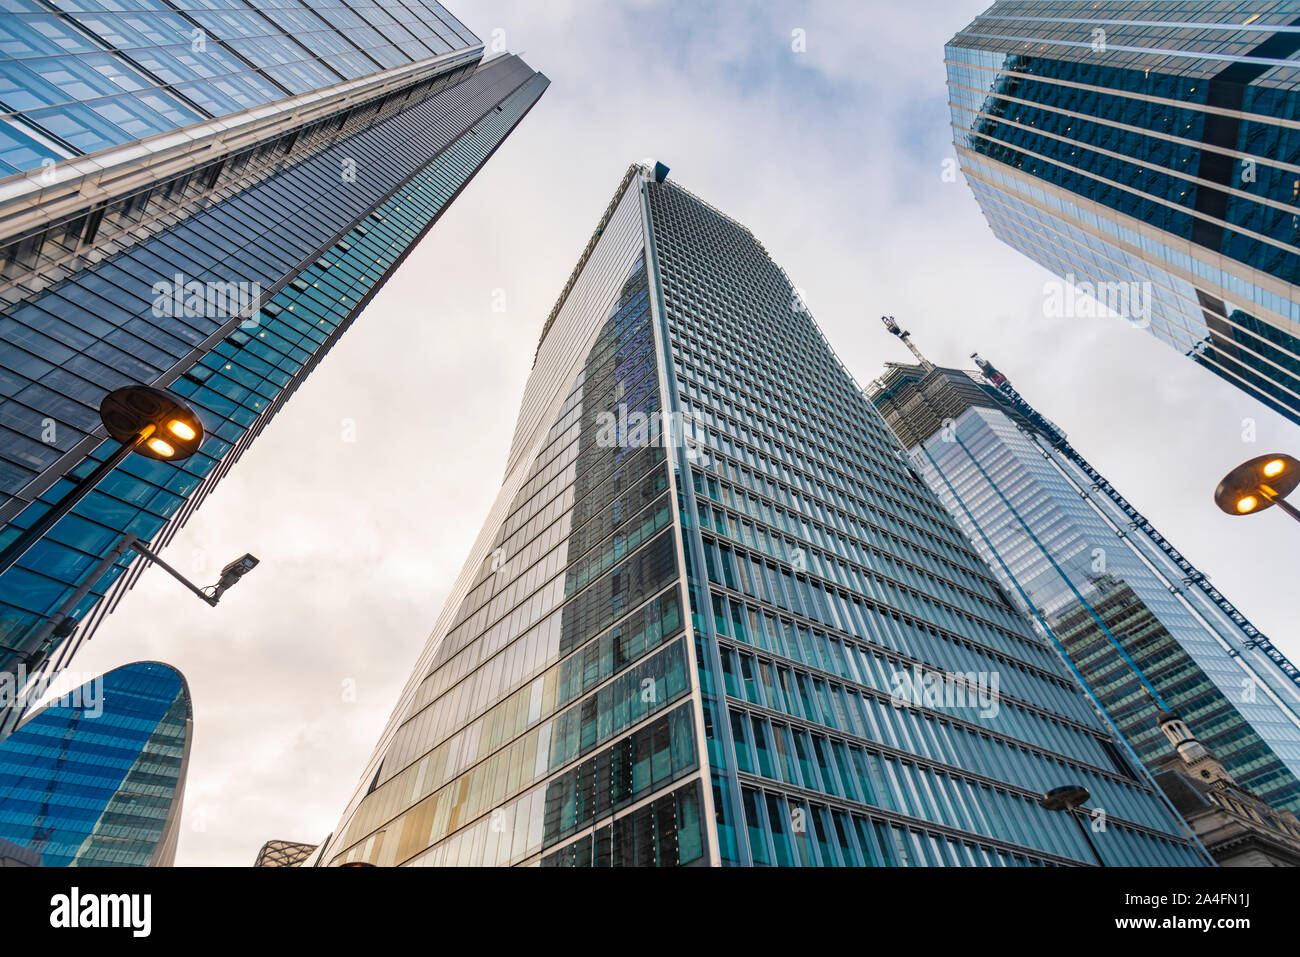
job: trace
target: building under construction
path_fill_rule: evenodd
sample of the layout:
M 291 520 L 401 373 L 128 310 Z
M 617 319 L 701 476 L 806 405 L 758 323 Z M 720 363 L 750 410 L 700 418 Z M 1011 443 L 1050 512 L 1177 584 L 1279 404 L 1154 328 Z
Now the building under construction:
M 1094 700 L 1149 769 L 1156 769 L 1171 753 L 1156 721 L 1163 710 L 1179 713 L 1221 760 L 1238 782 L 1275 806 L 1300 810 L 1300 672 L 1068 442 L 1064 431 L 1032 407 L 990 363 L 974 355 L 978 371 L 938 367 L 927 360 L 890 316 L 885 326 L 911 349 L 915 364 L 892 363 L 867 392 L 910 454 L 913 465 L 946 505 L 1011 597 L 1067 660 Z

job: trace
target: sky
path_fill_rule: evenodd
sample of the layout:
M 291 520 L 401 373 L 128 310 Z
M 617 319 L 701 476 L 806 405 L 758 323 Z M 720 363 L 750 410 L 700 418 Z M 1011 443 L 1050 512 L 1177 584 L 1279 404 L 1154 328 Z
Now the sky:
M 501 483 L 518 407 L 541 327 L 629 163 L 657 158 L 671 168 L 670 178 L 749 227 L 791 277 L 849 371 L 863 384 L 909 354 L 880 325 L 881 314 L 894 314 L 933 363 L 967 367 L 973 350 L 989 359 L 1292 660 L 1300 660 L 1293 590 L 1300 532 L 1277 511 L 1243 520 L 1221 514 L 1210 497 L 1222 474 L 1247 457 L 1300 448 L 1297 427 L 1119 318 L 1052 318 L 1044 307 L 1050 274 L 992 236 L 963 180 L 943 177 L 952 151 L 943 62 L 943 45 L 988 5 L 984 0 L 833 0 L 771 4 L 733 0 L 447 0 L 447 6 L 488 44 L 502 43 L 552 80 L 551 88 L 162 555 L 200 583 L 246 551 L 262 561 L 215 609 L 196 602 L 160 570 L 148 572 L 72 664 L 94 674 L 140 658 L 167 661 L 186 674 L 194 702 L 194 731 L 177 864 L 249 866 L 266 839 L 318 842 L 334 829 Z

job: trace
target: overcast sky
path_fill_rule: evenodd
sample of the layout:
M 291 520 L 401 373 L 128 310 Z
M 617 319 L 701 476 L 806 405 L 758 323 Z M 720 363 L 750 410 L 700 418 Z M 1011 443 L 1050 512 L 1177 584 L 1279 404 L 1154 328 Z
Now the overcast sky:
M 178 865 L 248 865 L 268 838 L 317 842 L 333 829 L 500 485 L 517 409 L 543 322 L 629 162 L 655 157 L 671 167 L 671 178 L 751 228 L 798 286 L 833 346 L 861 384 L 909 355 L 878 323 L 882 313 L 893 313 L 935 363 L 968 367 L 972 350 L 987 357 L 1291 658 L 1300 659 L 1294 595 L 1300 531 L 1277 512 L 1237 521 L 1216 511 L 1210 496 L 1221 475 L 1246 457 L 1300 447 L 1296 428 L 1146 333 L 1118 319 L 1058 319 L 1044 316 L 1045 271 L 992 237 L 965 183 L 941 177 L 952 151 L 942 63 L 944 43 L 988 4 L 981 0 L 932 0 L 907 4 L 853 0 L 781 4 L 640 0 L 448 0 L 448 6 L 489 44 L 494 31 L 553 81 L 543 98 L 164 554 L 205 584 L 226 561 L 251 550 L 263 563 L 214 609 L 205 608 L 157 569 L 149 573 L 73 662 L 77 671 L 100 672 L 143 657 L 171 662 L 187 676 L 194 700 L 195 725 Z M 1254 420 L 1257 442 L 1243 442 L 1243 421 Z M 794 30 L 804 30 L 807 52 L 795 52 Z

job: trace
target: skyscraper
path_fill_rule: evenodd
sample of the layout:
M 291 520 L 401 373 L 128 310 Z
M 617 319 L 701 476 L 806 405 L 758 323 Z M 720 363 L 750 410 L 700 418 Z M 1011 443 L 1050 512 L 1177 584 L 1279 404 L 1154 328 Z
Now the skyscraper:
M 483 61 L 484 45 L 439 4 L 422 0 L 311 0 L 290 4 L 167 2 L 139 11 L 55 0 L 7 13 L 0 24 L 6 44 L 0 66 L 0 473 L 0 547 L 6 547 L 119 446 L 106 437 L 97 410 L 105 393 L 136 382 L 164 389 L 195 407 L 207 433 L 199 453 L 176 465 L 132 456 L 0 578 L 0 672 L 42 661 L 60 639 L 41 639 L 42 625 L 126 530 L 163 546 L 226 473 L 545 90 L 548 81 L 513 55 Z M 143 567 L 129 552 L 75 609 L 84 635 L 113 602 L 96 603 L 112 585 L 115 599 Z
M 1300 11 L 1291 0 L 1242 0 L 1220 3 L 1103 0 L 1099 2 L 1000 0 L 952 39 L 945 50 L 955 146 L 966 179 L 996 236 L 1135 323 L 1296 423 L 1300 423 L 1300 134 L 1293 122 L 1300 105 Z
M 175 858 L 191 737 L 192 713 L 187 683 L 177 670 L 157 662 L 137 662 L 110 671 L 61 697 L 29 718 L 0 747 L 0 838 L 40 854 L 42 866 L 170 866 Z
M 893 365 L 869 389 L 873 400 L 908 449 L 917 470 L 935 491 L 1016 604 L 1034 621 L 1041 634 L 1059 647 L 1134 750 L 1153 772 L 1172 754 L 1157 720 L 1166 710 L 1176 712 L 1219 757 L 1238 782 L 1279 808 L 1300 809 L 1300 672 L 1069 443 L 1064 432 L 1027 403 L 989 363 L 977 358 L 984 374 L 923 364 Z M 891 328 L 910 345 L 906 332 Z
M 1093 863 L 1092 852 L 1073 821 L 1038 804 L 1043 793 L 1063 783 L 1084 785 L 1107 822 L 1095 840 L 1108 863 L 1197 864 L 1205 858 L 1140 770 L 1128 762 L 1052 650 L 1032 634 L 931 492 L 910 470 L 894 438 L 826 343 L 786 276 L 748 230 L 673 183 L 660 164 L 629 169 L 547 320 L 526 387 L 501 490 L 341 821 L 321 853 L 322 864 L 761 865 L 987 865 Z

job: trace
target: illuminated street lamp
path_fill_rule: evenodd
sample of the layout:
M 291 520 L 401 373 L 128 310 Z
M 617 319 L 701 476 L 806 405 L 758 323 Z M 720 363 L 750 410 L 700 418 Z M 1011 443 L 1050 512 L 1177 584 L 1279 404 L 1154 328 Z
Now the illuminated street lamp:
M 9 568 L 132 452 L 155 460 L 181 461 L 197 451 L 205 435 L 197 414 L 187 405 L 157 388 L 137 385 L 121 388 L 105 396 L 100 405 L 100 417 L 110 437 L 120 443 L 119 448 L 0 554 L 0 574 Z M 57 673 L 76 650 L 76 643 L 63 643 L 54 659 L 46 645 L 51 636 L 61 641 L 72 636 L 79 622 L 73 615 L 77 606 L 124 554 L 134 551 L 160 567 L 208 605 L 216 606 L 223 595 L 258 564 L 258 559 L 249 553 L 223 567 L 217 583 L 201 589 L 152 551 L 132 532 L 126 532 L 51 617 L 17 647 L 17 656 L 34 676 L 38 670 Z M 16 728 L 27 705 L 25 694 L 0 705 L 0 742 Z
M 10 568 L 131 453 L 162 461 L 181 461 L 197 451 L 204 438 L 203 427 L 195 411 L 178 399 L 159 389 L 143 385 L 131 385 L 112 391 L 102 400 L 99 410 L 101 420 L 110 437 L 120 443 L 119 448 L 28 528 L 0 554 L 0 575 Z
M 1233 469 L 1218 485 L 1214 497 L 1219 509 L 1231 515 L 1245 515 L 1257 513 L 1275 505 L 1294 519 L 1300 522 L 1300 510 L 1283 500 L 1300 485 L 1300 461 L 1289 455 L 1278 453 L 1256 457 Z
M 254 555 L 247 554 L 225 566 L 217 583 L 201 589 L 142 543 L 134 533 L 128 532 L 121 536 L 109 552 L 64 602 L 18 650 L 18 658 L 33 676 L 39 669 L 58 673 L 72 656 L 80 642 L 59 647 L 56 661 L 51 659 L 45 646 L 48 638 L 65 639 L 73 635 L 80 621 L 72 615 L 78 605 L 121 556 L 133 550 L 160 567 L 208 605 L 215 607 L 226 592 L 260 563 Z M 0 702 L 0 742 L 4 741 L 20 721 L 28 703 L 24 694 L 9 702 Z
M 1040 806 L 1049 811 L 1068 813 L 1074 820 L 1090 849 L 1099 866 L 1106 866 L 1082 819 L 1080 809 L 1092 797 L 1087 788 L 1079 785 L 1065 785 L 1054 788 L 1041 797 L 1038 802 Z

